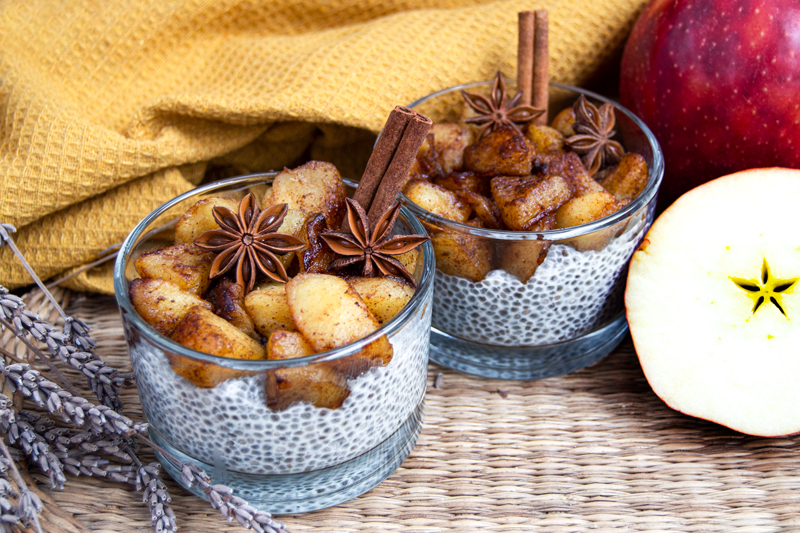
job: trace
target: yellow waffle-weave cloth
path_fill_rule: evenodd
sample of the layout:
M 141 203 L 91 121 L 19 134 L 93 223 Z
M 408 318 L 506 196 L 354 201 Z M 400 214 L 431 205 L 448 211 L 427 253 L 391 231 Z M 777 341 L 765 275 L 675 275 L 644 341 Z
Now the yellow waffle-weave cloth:
M 330 160 L 357 169 L 370 149 L 370 132 L 378 131 L 392 108 L 448 86 L 490 78 L 498 68 L 513 78 L 516 67 L 517 12 L 541 8 L 549 9 L 551 78 L 578 86 L 618 52 L 645 0 L 541 0 L 537 2 L 462 0 L 8 0 L 0 4 L 0 221 L 17 226 L 16 242 L 41 277 L 48 278 L 95 259 L 102 250 L 121 241 L 141 218 L 165 201 L 198 185 L 209 161 L 244 165 L 251 170 L 279 169 L 303 156 Z M 12 289 L 32 282 L 6 246 L 0 250 L 0 284 Z M 111 293 L 109 268 L 73 279 L 72 287 Z

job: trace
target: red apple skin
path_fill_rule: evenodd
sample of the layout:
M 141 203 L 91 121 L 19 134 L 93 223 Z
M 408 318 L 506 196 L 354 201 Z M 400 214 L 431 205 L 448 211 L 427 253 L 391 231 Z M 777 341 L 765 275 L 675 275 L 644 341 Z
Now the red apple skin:
M 666 175 L 659 194 L 662 208 L 670 204 L 683 193 L 706 181 L 744 169 L 775 166 L 800 169 L 800 5 L 796 0 L 653 0 L 646 7 L 635 24 L 624 51 L 621 68 L 621 102 L 643 120 L 653 131 L 664 151 Z

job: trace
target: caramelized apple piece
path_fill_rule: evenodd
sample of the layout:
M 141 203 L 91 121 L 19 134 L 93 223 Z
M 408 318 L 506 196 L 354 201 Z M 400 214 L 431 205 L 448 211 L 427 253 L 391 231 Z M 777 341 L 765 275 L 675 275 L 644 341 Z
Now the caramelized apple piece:
M 421 181 L 411 181 L 406 185 L 405 192 L 406 197 L 419 206 L 435 214 L 454 221 L 461 222 L 466 222 L 469 216 L 471 209 L 469 205 L 462 201 L 452 192 L 432 183 Z
M 472 132 L 454 123 L 439 123 L 431 125 L 430 134 L 433 134 L 435 151 L 438 152 L 441 172 L 438 176 L 447 175 L 459 170 L 463 167 L 463 158 L 464 150 L 474 142 L 474 137 Z
M 439 229 L 431 231 L 431 242 L 434 249 L 437 268 L 448 275 L 462 277 L 474 282 L 478 282 L 484 279 L 493 268 L 493 257 L 492 246 L 486 239 L 472 235 Z M 478 227 L 484 227 L 479 220 L 472 220 L 466 223 Z
M 244 304 L 244 288 L 237 283 L 227 278 L 223 278 L 216 285 L 207 295 L 207 299 L 213 306 L 214 313 L 234 325 L 248 335 L 252 337 L 255 333 L 254 322 L 245 309 Z
M 272 331 L 279 330 L 297 331 L 287 301 L 285 285 L 277 282 L 263 283 L 245 296 L 244 306 L 248 314 L 253 320 L 255 329 L 264 337 L 269 337 Z
M 590 193 L 573 199 L 562 206 L 556 213 L 556 227 L 561 228 L 575 226 L 593 221 L 612 214 L 622 207 L 608 191 Z M 592 250 L 602 250 L 614 235 L 628 223 L 624 221 L 620 225 L 591 233 L 564 242 L 579 251 Z
M 529 124 L 527 129 L 526 136 L 537 153 L 563 152 L 565 143 L 563 134 L 556 129 L 543 125 Z
M 369 310 L 381 325 L 386 323 L 399 313 L 410 300 L 414 293 L 414 289 L 404 280 L 398 278 L 388 277 L 367 278 L 357 277 L 347 280 L 366 304 Z
M 199 201 L 186 212 L 178 221 L 175 228 L 175 244 L 191 243 L 198 237 L 205 232 L 214 229 L 219 229 L 218 225 L 213 217 L 212 210 L 215 206 L 225 207 L 236 213 L 238 209 L 238 200 L 227 198 L 211 197 Z
M 546 157 L 545 160 L 547 162 L 544 174 L 548 176 L 559 176 L 565 179 L 569 183 L 573 190 L 575 196 L 582 196 L 589 193 L 596 192 L 601 192 L 605 190 L 589 173 L 578 155 L 573 152 L 569 152 L 564 154 L 556 154 L 550 157 Z
M 206 291 L 210 283 L 209 277 L 211 266 L 215 256 L 213 252 L 206 251 L 191 243 L 180 244 L 154 251 L 144 253 L 134 260 L 135 267 L 140 276 L 145 279 L 162 279 L 176 284 L 183 290 L 199 296 Z
M 456 172 L 443 177 L 437 178 L 433 180 L 434 183 L 452 192 L 462 191 L 466 190 L 484 196 L 490 196 L 489 178 L 485 176 L 477 174 L 473 172 Z
M 492 229 L 501 229 L 503 226 L 500 210 L 496 204 L 486 197 L 470 191 L 463 190 L 455 193 L 458 197 L 471 207 L 473 212 L 481 221 L 484 227 Z
M 498 267 L 518 278 L 521 282 L 526 283 L 534 274 L 546 257 L 551 242 L 542 240 L 536 241 L 500 241 L 496 242 L 497 249 Z M 555 229 L 555 215 L 551 214 L 537 222 L 530 230 L 534 232 Z
M 189 310 L 185 317 L 178 325 L 171 338 L 180 344 L 194 350 L 213 355 L 235 359 L 257 360 L 267 358 L 264 347 L 233 325 L 204 307 L 199 306 Z M 211 388 L 225 380 L 250 374 L 250 372 L 226 368 L 215 364 L 168 353 L 167 357 L 174 371 L 200 388 Z
M 199 306 L 211 311 L 212 306 L 195 294 L 182 290 L 177 284 L 161 279 L 135 279 L 130 283 L 129 295 L 134 308 L 144 321 L 163 335 L 170 336 L 189 310 L 197 306 Z
M 322 215 L 318 214 L 309 218 L 297 236 L 305 243 L 305 248 L 297 253 L 299 260 L 300 272 L 319 273 L 326 273 L 330 264 L 336 259 L 336 255 L 322 238 L 320 238 L 321 233 L 329 229 L 325 219 Z
M 567 202 L 556 211 L 556 228 L 563 228 L 576 226 L 596 220 L 609 215 L 617 211 L 621 206 L 610 193 L 604 190 L 603 191 L 590 193 L 574 198 Z
M 295 323 L 302 334 L 310 343 L 316 353 L 345 346 L 368 335 L 378 329 L 380 324 L 353 287 L 339 277 L 323 274 L 299 274 L 286 285 L 287 300 Z M 354 377 L 374 366 L 384 366 L 390 362 L 393 354 L 392 347 L 387 338 L 383 336 L 364 347 L 362 351 L 352 356 L 331 362 L 338 371 L 349 377 Z
M 266 390 L 267 406 L 274 411 L 282 411 L 295 402 L 308 402 L 319 408 L 337 409 L 342 405 L 350 393 L 344 376 L 335 371 L 331 363 L 323 362 L 300 367 L 284 368 L 266 372 Z M 301 333 L 276 330 L 270 336 L 267 346 L 267 360 L 282 360 L 303 357 L 316 353 Z
M 506 226 L 513 230 L 528 231 L 539 220 L 551 214 L 563 204 L 572 197 L 572 189 L 566 180 L 559 176 L 550 176 L 541 178 L 533 177 L 507 177 L 503 176 L 491 179 L 491 186 L 493 197 L 499 208 L 502 218 Z
M 481 173 L 510 176 L 526 176 L 531 174 L 534 155 L 534 151 L 526 137 L 510 126 L 504 126 L 494 130 L 480 139 L 474 144 L 466 148 L 464 152 L 464 169 Z
M 271 194 L 264 200 L 263 204 L 270 205 L 286 203 L 290 209 L 301 211 L 306 217 L 319 213 L 323 214 L 330 228 L 339 228 L 345 214 L 345 207 L 346 191 L 338 170 L 333 164 L 316 161 L 311 161 L 292 170 L 285 169 L 276 176 L 273 181 Z
M 413 276 L 416 270 L 419 254 L 420 254 L 419 249 L 413 249 L 405 253 L 393 257 L 399 261 L 409 273 Z
M 444 173 L 441 166 L 441 155 L 435 147 L 434 135 L 430 132 L 424 140 L 410 169 L 406 178 L 406 182 L 413 180 L 428 180 L 436 176 L 440 176 Z
M 574 136 L 576 133 L 573 127 L 575 120 L 575 114 L 572 106 L 571 106 L 564 109 L 556 115 L 551 124 L 551 127 L 562 133 L 566 137 Z
M 600 183 L 607 191 L 614 195 L 615 199 L 624 203 L 628 203 L 639 195 L 644 189 L 648 182 L 648 168 L 643 156 L 636 153 L 627 153 L 622 158 L 619 164 L 607 173 Z

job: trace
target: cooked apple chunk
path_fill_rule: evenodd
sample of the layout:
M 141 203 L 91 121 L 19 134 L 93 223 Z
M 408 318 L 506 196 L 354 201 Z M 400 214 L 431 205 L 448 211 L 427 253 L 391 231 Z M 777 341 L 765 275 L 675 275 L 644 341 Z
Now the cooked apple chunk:
M 493 256 L 492 247 L 487 239 L 463 233 L 445 230 L 431 232 L 431 243 L 434 250 L 437 268 L 448 275 L 462 277 L 474 282 L 480 282 L 493 268 Z M 481 221 L 468 221 L 468 224 L 478 227 L 482 227 Z
M 329 362 L 322 362 L 300 367 L 284 368 L 267 372 L 266 383 L 267 406 L 277 412 L 285 409 L 295 402 L 308 402 L 319 408 L 338 409 L 350 394 L 345 377 L 338 373 Z M 300 333 L 277 330 L 271 334 L 267 347 L 267 360 L 283 360 L 304 357 L 315 353 L 312 347 Z
M 463 166 L 463 158 L 464 150 L 475 141 L 472 132 L 454 123 L 438 123 L 431 126 L 430 132 L 434 137 L 434 146 L 439 155 L 440 164 L 443 176 L 451 173 L 460 170 Z
M 526 283 L 534 274 L 546 257 L 551 242 L 542 240 L 529 240 L 527 241 L 500 241 L 496 243 L 497 248 L 496 252 L 499 268 L 518 278 L 522 283 Z M 555 215 L 549 215 L 535 224 L 530 230 L 534 232 L 555 229 Z
M 621 208 L 621 204 L 615 200 L 611 194 L 604 190 L 600 192 L 589 193 L 571 200 L 562 206 L 556 213 L 556 228 L 572 227 L 594 221 L 612 214 Z M 625 226 L 626 222 L 624 221 L 614 226 L 565 241 L 565 243 L 580 251 L 595 250 L 602 250 L 612 238 Z
M 238 209 L 238 201 L 233 199 L 227 198 L 211 197 L 199 201 L 186 212 L 178 221 L 175 228 L 175 244 L 191 243 L 204 232 L 220 228 L 213 217 L 212 210 L 215 206 L 226 207 L 236 214 Z
M 369 310 L 381 325 L 386 323 L 399 313 L 410 300 L 414 293 L 414 289 L 406 282 L 396 278 L 386 277 L 370 278 L 359 277 L 348 280 L 351 285 L 366 304 Z
M 456 196 L 470 206 L 475 216 L 480 219 L 484 227 L 492 229 L 501 229 L 503 225 L 501 214 L 497 205 L 487 197 L 467 190 L 455 192 Z
M 335 166 L 330 163 L 315 161 L 311 161 L 292 170 L 285 169 L 274 178 L 271 193 L 264 201 L 265 206 L 286 203 L 290 209 L 301 211 L 306 217 L 319 213 L 323 214 L 330 228 L 339 228 L 345 214 L 345 208 L 346 190 L 339 173 Z
M 589 173 L 578 155 L 573 152 L 569 152 L 564 154 L 556 154 L 551 156 L 547 156 L 543 159 L 547 162 L 544 174 L 548 176 L 559 176 L 565 179 L 569 183 L 573 190 L 575 196 L 582 196 L 594 192 L 600 192 L 605 190 Z
M 527 138 L 533 147 L 536 153 L 564 152 L 564 136 L 561 132 L 554 128 L 542 125 L 529 124 L 526 134 Z
M 255 332 L 254 322 L 245 309 L 244 304 L 244 288 L 237 283 L 227 278 L 223 278 L 217 284 L 207 295 L 207 300 L 213 305 L 215 314 L 226 320 L 241 330 L 249 336 L 253 336 Z
M 576 120 L 575 113 L 572 105 L 558 113 L 551 123 L 551 127 L 562 133 L 565 137 L 569 137 L 575 135 L 574 124 Z
M 188 348 L 208 354 L 233 359 L 258 360 L 266 358 L 266 350 L 257 342 L 233 325 L 204 307 L 197 306 L 189 310 L 172 335 L 171 339 Z M 174 371 L 198 387 L 211 388 L 225 380 L 249 374 L 249 372 L 226 368 L 212 363 L 196 360 L 173 354 L 168 354 L 169 361 Z
M 466 222 L 471 211 L 471 207 L 467 204 L 459 199 L 454 193 L 432 183 L 421 181 L 411 181 L 406 185 L 405 194 L 407 198 L 422 208 L 442 217 L 459 222 Z
M 464 152 L 464 169 L 481 173 L 510 176 L 526 176 L 531 174 L 534 155 L 534 151 L 526 137 L 510 126 L 504 126 L 494 130 L 480 139 L 474 144 L 466 148 Z
M 263 346 L 223 318 L 216 315 L 210 310 L 202 306 L 198 306 L 189 310 L 174 332 L 171 337 L 175 341 L 189 348 L 212 355 L 237 359 L 263 359 L 267 357 Z
M 280 283 L 273 283 L 264 283 L 246 295 L 244 301 L 244 307 L 248 314 L 253 320 L 255 328 L 262 336 L 269 337 L 272 331 L 277 330 L 297 331 L 287 301 L 285 285 Z
M 533 177 L 509 177 L 503 176 L 491 179 L 491 189 L 505 225 L 513 230 L 528 231 L 536 222 L 554 212 L 572 197 L 572 189 L 565 179 L 559 176 L 549 176 L 541 178 Z
M 329 229 L 325 219 L 322 215 L 317 214 L 309 218 L 297 235 L 305 243 L 305 248 L 297 253 L 299 261 L 300 272 L 319 273 L 326 273 L 329 265 L 336 259 L 336 255 L 327 244 L 320 236 L 321 234 Z
M 406 177 L 406 182 L 413 180 L 427 180 L 436 176 L 440 176 L 444 174 L 441 165 L 440 153 L 436 150 L 434 138 L 433 134 L 429 133 L 423 141 L 421 146 L 412 164 Z
M 556 211 L 556 228 L 562 228 L 571 227 L 587 223 L 609 215 L 615 212 L 619 209 L 620 205 L 610 193 L 604 190 L 602 191 L 589 193 L 572 199 L 567 202 Z
M 472 172 L 456 172 L 443 177 L 437 178 L 433 180 L 435 184 L 454 192 L 466 190 L 484 196 L 489 196 L 490 192 L 489 179 L 485 176 Z
M 359 295 L 344 279 L 326 274 L 299 274 L 286 284 L 287 300 L 296 326 L 313 347 L 316 353 L 342 347 L 367 336 L 379 328 L 380 324 Z M 353 378 L 373 366 L 384 366 L 390 362 L 393 354 L 391 345 L 386 337 L 382 336 L 377 340 L 364 347 L 360 352 L 352 356 L 332 362 L 337 370 Z
M 183 290 L 201 296 L 207 289 L 210 283 L 209 277 L 211 266 L 215 256 L 213 252 L 206 251 L 191 243 L 177 245 L 154 251 L 144 253 L 134 261 L 135 268 L 141 277 L 145 279 L 162 279 L 176 284 Z
M 648 168 L 645 160 L 640 154 L 634 153 L 627 153 L 622 158 L 619 164 L 615 167 L 601 180 L 600 184 L 609 192 L 614 195 L 615 199 L 621 202 L 628 203 L 639 195 L 644 189 L 648 182 Z
M 170 336 L 189 310 L 198 306 L 211 311 L 212 306 L 195 294 L 181 289 L 177 284 L 161 279 L 134 279 L 131 283 L 129 289 L 129 295 L 135 310 L 149 325 L 165 336 Z
M 400 262 L 407 271 L 413 275 L 416 270 L 419 254 L 420 253 L 418 249 L 414 249 L 402 254 L 394 256 L 393 257 Z

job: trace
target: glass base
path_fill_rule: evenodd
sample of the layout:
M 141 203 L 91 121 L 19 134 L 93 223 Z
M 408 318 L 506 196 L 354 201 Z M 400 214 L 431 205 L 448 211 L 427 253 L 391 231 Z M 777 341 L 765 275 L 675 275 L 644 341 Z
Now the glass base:
M 569 373 L 581 369 L 598 361 L 618 346 L 628 332 L 628 325 L 623 312 L 604 327 L 577 338 L 559 343 L 540 346 L 511 347 L 482 344 L 464 340 L 432 328 L 431 337 L 430 359 L 443 366 L 463 372 L 487 378 L 514 380 L 535 380 Z
M 357 497 L 379 484 L 399 467 L 413 449 L 421 430 L 424 408 L 424 398 L 403 425 L 385 441 L 371 450 L 344 463 L 321 470 L 283 475 L 256 475 L 228 470 L 221 460 L 219 465 L 210 465 L 186 455 L 172 447 L 152 426 L 149 435 L 154 442 L 183 462 L 191 461 L 204 470 L 212 479 L 212 484 L 223 484 L 235 489 L 235 494 L 247 500 L 250 505 L 273 514 L 284 514 L 314 511 L 336 505 Z M 171 477 L 188 490 L 201 497 L 206 497 L 194 486 L 190 488 L 183 483 L 180 471 L 175 464 L 156 451 L 157 458 Z

